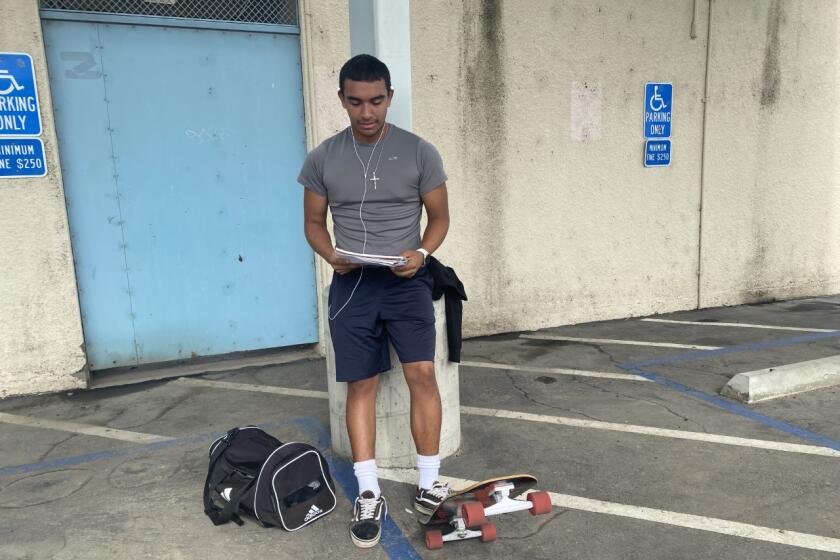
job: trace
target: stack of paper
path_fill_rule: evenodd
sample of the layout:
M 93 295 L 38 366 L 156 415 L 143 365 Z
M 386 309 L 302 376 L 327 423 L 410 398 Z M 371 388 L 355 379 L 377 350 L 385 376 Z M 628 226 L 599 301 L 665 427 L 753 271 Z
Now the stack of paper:
M 392 268 L 402 266 L 408 263 L 406 256 L 388 256 L 367 254 L 351 252 L 336 247 L 336 255 L 352 263 L 367 265 L 388 267 Z

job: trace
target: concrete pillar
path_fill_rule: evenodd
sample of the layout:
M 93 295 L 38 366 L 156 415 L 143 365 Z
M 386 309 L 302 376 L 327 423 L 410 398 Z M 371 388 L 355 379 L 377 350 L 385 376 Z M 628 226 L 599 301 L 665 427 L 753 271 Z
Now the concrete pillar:
M 409 0 L 351 0 L 349 6 L 352 55 L 366 53 L 379 57 L 389 68 L 395 95 L 388 114 L 388 121 L 411 131 L 411 58 Z M 400 363 L 392 346 L 390 350 L 393 369 L 380 375 L 376 405 L 377 413 L 376 457 L 378 466 L 412 468 L 416 466 L 416 451 L 410 429 L 410 396 Z M 460 412 L 458 363 L 449 362 L 445 318 L 445 304 L 442 298 L 435 303 L 436 342 L 435 373 L 441 397 L 443 413 L 440 447 L 441 458 L 454 454 L 460 447 Z M 331 341 L 328 335 L 324 342 L 326 349 L 330 405 L 330 419 L 333 449 L 336 454 L 353 459 L 346 427 L 346 383 L 335 382 L 335 360 Z M 322 298 L 322 309 L 328 309 L 326 289 Z
M 378 467 L 412 468 L 416 467 L 416 451 L 410 429 L 410 402 L 408 389 L 401 366 L 392 346 L 391 357 L 392 369 L 380 375 L 376 405 L 377 415 L 376 459 Z M 441 432 L 440 453 L 442 458 L 452 455 L 459 449 L 461 439 L 460 422 L 459 375 L 458 364 L 448 360 L 448 355 L 445 316 L 445 304 L 442 298 L 435 302 L 436 345 L 435 360 L 435 371 L 442 402 L 443 420 Z M 335 359 L 331 341 L 326 339 L 329 390 L 330 418 L 333 451 L 338 455 L 352 459 L 352 453 L 345 420 L 346 404 L 346 383 L 335 382 Z
M 410 13 L 409 0 L 350 0 L 349 7 L 352 55 L 369 54 L 377 57 L 388 66 L 395 95 L 388 113 L 388 121 L 406 130 L 412 130 L 411 40 Z

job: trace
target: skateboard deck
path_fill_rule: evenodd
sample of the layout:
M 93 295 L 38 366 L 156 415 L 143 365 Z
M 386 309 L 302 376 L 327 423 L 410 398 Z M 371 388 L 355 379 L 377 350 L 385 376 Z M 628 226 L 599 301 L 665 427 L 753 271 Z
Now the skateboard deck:
M 537 479 L 529 474 L 513 474 L 484 480 L 455 491 L 428 516 L 419 515 L 418 519 L 422 525 L 427 526 L 426 539 L 427 547 L 431 549 L 441 548 L 444 542 L 474 538 L 479 538 L 485 543 L 496 539 L 496 526 L 485 519 L 493 515 L 528 510 L 534 515 L 551 512 L 551 498 L 546 492 L 537 492 L 529 494 L 526 500 L 514 500 L 519 496 L 536 485 Z

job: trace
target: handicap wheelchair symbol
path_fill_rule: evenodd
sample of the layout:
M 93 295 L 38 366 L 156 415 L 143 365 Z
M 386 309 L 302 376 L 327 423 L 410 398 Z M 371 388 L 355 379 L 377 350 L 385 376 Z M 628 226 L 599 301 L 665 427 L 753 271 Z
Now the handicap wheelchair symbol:
M 0 95 L 4 95 L 10 93 L 14 91 L 19 91 L 25 89 L 24 86 L 19 85 L 14 76 L 9 74 L 9 70 L 0 70 L 0 82 L 1 84 L 4 80 L 9 82 L 7 87 L 0 89 Z
M 650 109 L 654 112 L 662 111 L 663 109 L 667 108 L 667 105 L 662 97 L 658 91 L 659 86 L 654 84 L 653 89 L 653 94 L 650 99 L 649 103 Z

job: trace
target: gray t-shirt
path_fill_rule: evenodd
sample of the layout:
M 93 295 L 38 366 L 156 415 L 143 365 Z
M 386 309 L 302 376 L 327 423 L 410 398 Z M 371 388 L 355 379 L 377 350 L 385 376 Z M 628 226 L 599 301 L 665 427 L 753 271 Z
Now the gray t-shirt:
M 374 144 L 364 144 L 356 141 L 357 157 L 349 127 L 326 140 L 308 154 L 297 181 L 313 192 L 328 199 L 333 218 L 335 243 L 338 248 L 355 252 L 362 252 L 365 238 L 365 230 L 360 219 L 360 205 L 364 196 L 361 216 L 367 229 L 367 242 L 363 252 L 378 255 L 398 255 L 407 250 L 417 249 L 420 245 L 421 197 L 447 180 L 439 152 L 429 143 L 412 133 L 391 124 L 372 155 Z M 366 196 L 363 168 L 370 160 Z

